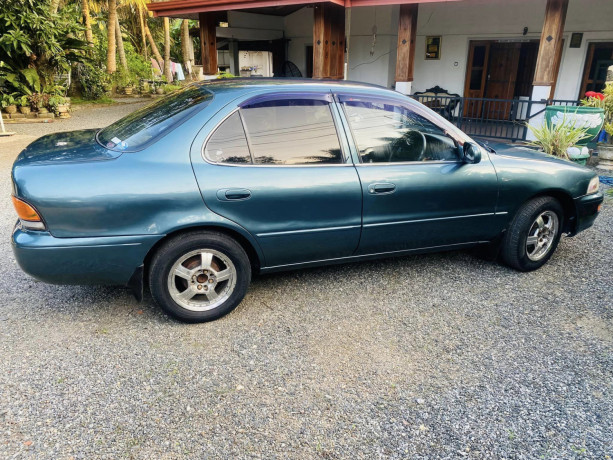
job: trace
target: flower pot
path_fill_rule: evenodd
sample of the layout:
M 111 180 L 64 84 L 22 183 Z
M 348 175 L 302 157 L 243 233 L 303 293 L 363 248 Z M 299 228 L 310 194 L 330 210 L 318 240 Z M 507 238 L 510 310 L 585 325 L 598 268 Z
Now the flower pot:
M 125 95 L 132 95 L 133 91 L 133 87 L 125 87 L 124 90 Z
M 607 144 L 599 143 L 597 146 L 599 163 L 598 161 L 598 168 L 603 169 L 609 170 L 613 170 L 613 144 Z
M 65 113 L 67 113 L 69 110 L 69 105 L 67 104 L 59 104 L 56 109 L 56 112 L 60 114 Z
M 45 107 L 39 107 L 38 109 L 38 113 L 40 114 L 44 114 L 48 113 L 48 109 Z
M 578 164 L 582 165 L 586 165 L 587 161 L 590 156 L 589 149 L 585 146 L 581 146 L 577 145 L 567 149 L 567 154 L 570 160 Z
M 25 115 L 30 114 L 31 110 L 30 107 L 26 106 L 20 106 L 19 109 L 20 113 L 25 114 Z
M 156 91 L 157 94 L 162 95 L 164 94 L 164 92 L 163 88 L 157 88 Z
M 587 134 L 589 137 L 579 142 L 577 146 L 585 146 L 597 136 L 600 132 L 604 123 L 604 109 L 596 107 L 574 106 L 560 106 L 552 105 L 545 108 L 545 119 L 548 124 L 556 125 L 564 121 L 569 125 L 582 128 L 587 128 Z
M 11 114 L 13 114 L 17 112 L 17 106 L 15 105 L 8 105 L 5 109 L 6 113 Z

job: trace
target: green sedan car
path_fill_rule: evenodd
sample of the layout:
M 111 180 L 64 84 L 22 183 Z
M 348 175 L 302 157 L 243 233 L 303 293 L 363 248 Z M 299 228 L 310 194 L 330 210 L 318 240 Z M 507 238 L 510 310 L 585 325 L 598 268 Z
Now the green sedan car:
M 603 200 L 596 174 L 587 168 L 525 148 L 503 145 L 492 148 L 481 145 L 429 109 L 407 97 L 384 88 L 345 82 L 235 80 L 193 84 L 102 129 L 52 134 L 36 140 L 19 155 L 12 168 L 13 200 L 19 219 L 11 238 L 15 257 L 24 271 L 49 283 L 128 285 L 140 300 L 147 285 L 156 301 L 169 315 L 192 322 L 213 320 L 233 310 L 244 297 L 253 274 L 385 257 L 487 245 L 498 250 L 502 261 L 520 272 L 541 268 L 553 254 L 562 234 L 573 235 L 593 225 Z

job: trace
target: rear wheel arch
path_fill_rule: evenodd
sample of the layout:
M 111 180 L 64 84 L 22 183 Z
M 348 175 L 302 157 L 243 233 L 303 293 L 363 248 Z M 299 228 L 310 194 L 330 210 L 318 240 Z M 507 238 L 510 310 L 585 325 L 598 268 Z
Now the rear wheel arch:
M 152 259 L 159 249 L 169 241 L 181 235 L 206 231 L 216 232 L 233 239 L 244 249 L 248 256 L 254 273 L 258 272 L 263 262 L 253 243 L 238 231 L 226 227 L 211 225 L 204 225 L 179 229 L 169 233 L 159 240 L 148 252 L 143 262 L 145 271 L 144 278 L 148 280 L 148 272 Z

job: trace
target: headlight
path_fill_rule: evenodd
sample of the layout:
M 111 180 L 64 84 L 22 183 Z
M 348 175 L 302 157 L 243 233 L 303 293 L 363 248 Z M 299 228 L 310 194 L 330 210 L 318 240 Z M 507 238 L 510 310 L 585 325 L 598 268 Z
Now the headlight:
M 586 193 L 587 195 L 596 193 L 599 189 L 599 178 L 600 177 L 596 176 L 590 180 Z

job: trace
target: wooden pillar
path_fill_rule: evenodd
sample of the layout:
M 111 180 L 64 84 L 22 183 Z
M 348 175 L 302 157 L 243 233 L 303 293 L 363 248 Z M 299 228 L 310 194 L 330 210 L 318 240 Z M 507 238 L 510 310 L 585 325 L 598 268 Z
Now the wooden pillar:
M 415 55 L 416 30 L 417 26 L 418 4 L 402 4 L 400 8 L 397 51 L 396 70 L 395 78 L 397 90 L 410 95 L 410 84 L 413 80 Z M 405 82 L 409 84 L 400 85 L 397 83 L 403 83 Z
M 557 53 L 562 42 L 564 27 L 568 4 L 568 0 L 547 0 L 545 19 L 541 36 L 533 85 L 538 86 L 552 86 L 556 78 L 556 59 Z
M 201 47 L 201 52 L 203 71 L 203 75 L 213 75 L 217 74 L 218 68 L 217 64 L 216 33 L 216 24 L 215 19 L 212 13 L 199 13 L 199 23 Z
M 540 127 L 544 121 L 544 110 L 546 106 L 546 100 L 553 97 L 554 84 L 557 77 L 557 56 L 561 54 L 564 27 L 568 4 L 569 0 L 547 0 L 545 16 L 539 47 L 531 97 L 530 115 L 529 124 L 534 127 Z M 534 135 L 530 130 L 527 134 L 527 140 L 534 140 Z
M 314 10 L 313 43 L 313 78 L 321 78 L 342 79 L 344 75 L 345 28 L 345 15 L 344 8 L 338 5 L 330 3 L 320 3 L 315 5 Z

